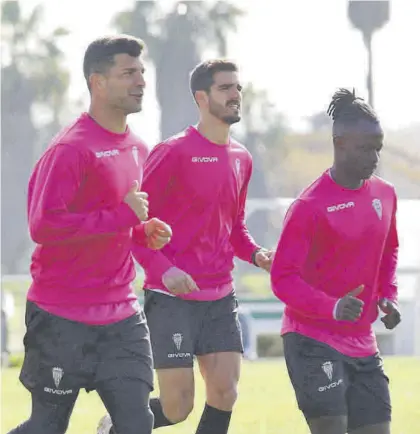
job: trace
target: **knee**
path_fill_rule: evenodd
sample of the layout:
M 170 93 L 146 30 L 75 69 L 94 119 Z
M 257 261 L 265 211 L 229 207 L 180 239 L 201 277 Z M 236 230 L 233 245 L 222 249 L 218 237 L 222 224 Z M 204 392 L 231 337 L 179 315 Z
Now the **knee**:
M 150 434 L 153 429 L 153 414 L 149 407 L 143 407 L 140 409 L 138 409 L 130 416 L 125 415 L 125 417 L 113 417 L 112 421 L 114 430 L 112 431 L 108 430 L 103 432 L 111 433 L 112 432 L 119 434 L 119 433 L 128 434 Z
M 194 403 L 194 390 L 184 389 L 176 393 L 172 392 L 170 397 L 166 397 L 161 395 L 160 400 L 161 398 L 162 408 L 165 416 L 170 422 L 174 424 L 179 423 L 187 419 L 187 418 L 193 409 Z
M 237 386 L 237 382 L 231 381 L 233 382 L 222 382 L 224 383 L 215 382 L 207 386 L 208 403 L 213 406 L 222 410 L 231 411 L 236 402 L 238 395 Z

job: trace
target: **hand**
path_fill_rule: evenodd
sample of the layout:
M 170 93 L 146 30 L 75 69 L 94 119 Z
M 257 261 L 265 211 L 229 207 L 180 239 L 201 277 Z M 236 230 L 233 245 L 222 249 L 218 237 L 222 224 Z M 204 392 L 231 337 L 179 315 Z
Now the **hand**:
M 255 254 L 255 263 L 258 267 L 263 269 L 268 272 L 270 272 L 271 267 L 273 259 L 274 252 L 263 249 L 260 250 L 260 251 Z
M 147 247 L 153 250 L 158 250 L 162 248 L 170 242 L 172 235 L 172 231 L 170 226 L 157 218 L 153 218 L 145 222 L 144 228 L 147 239 Z
M 130 190 L 125 197 L 124 201 L 133 211 L 136 215 L 140 221 L 145 221 L 148 217 L 148 202 L 147 197 L 148 197 L 147 193 L 138 191 L 139 187 L 138 181 L 134 181 L 133 185 Z
M 359 319 L 363 311 L 364 302 L 356 297 L 361 294 L 364 288 L 364 285 L 360 285 L 360 286 L 350 292 L 339 300 L 336 309 L 336 319 L 340 321 L 349 321 L 354 322 Z
M 382 312 L 386 313 L 381 319 L 387 329 L 391 330 L 395 328 L 401 321 L 401 314 L 399 310 L 397 305 L 391 301 L 386 299 L 382 299 L 378 301 L 378 305 Z
M 194 291 L 200 291 L 192 277 L 183 271 L 175 267 L 172 267 L 164 273 L 162 277 L 162 281 L 166 288 L 172 293 L 176 295 L 179 294 L 185 294 L 190 293 Z

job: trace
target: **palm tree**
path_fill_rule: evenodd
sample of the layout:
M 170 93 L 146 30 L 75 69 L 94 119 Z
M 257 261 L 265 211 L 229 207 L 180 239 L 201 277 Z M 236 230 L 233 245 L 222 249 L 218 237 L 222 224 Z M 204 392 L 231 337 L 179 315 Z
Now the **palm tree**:
M 189 92 L 189 73 L 201 59 L 201 53 L 213 52 L 217 56 L 226 57 L 228 52 L 227 41 L 229 33 L 235 31 L 238 19 L 244 12 L 227 1 L 218 1 L 214 3 L 191 1 L 178 1 L 167 14 L 163 14 L 156 2 L 152 1 L 136 2 L 131 10 L 119 13 L 113 20 L 113 25 L 118 31 L 128 33 L 143 39 L 148 47 L 148 55 L 156 70 L 156 92 L 161 112 L 160 128 L 162 137 L 166 138 L 178 132 L 196 120 L 197 112 L 192 98 L 188 98 Z M 254 157 L 254 174 L 249 191 L 249 197 L 269 197 L 264 160 L 263 148 L 277 145 L 281 142 L 284 130 L 284 120 L 269 102 L 266 94 L 251 87 L 247 86 L 244 91 L 243 106 L 243 120 L 237 129 L 239 138 L 245 143 Z M 262 242 L 266 235 L 265 224 L 261 224 L 261 216 L 250 222 L 257 240 Z
M 156 92 L 161 112 L 160 125 L 161 137 L 166 138 L 178 132 L 196 120 L 197 113 L 192 98 L 188 98 L 189 92 L 189 73 L 201 59 L 201 54 L 207 50 L 213 51 L 216 55 L 227 56 L 227 37 L 228 33 L 235 30 L 237 20 L 243 13 L 240 9 L 225 1 L 218 1 L 211 5 L 205 2 L 189 1 L 178 1 L 169 13 L 163 14 L 156 2 L 152 1 L 135 2 L 131 10 L 119 13 L 113 20 L 113 25 L 118 31 L 128 33 L 143 39 L 148 47 L 148 54 L 155 67 L 156 73 Z
M 2 6 L 2 58 L 1 73 L 2 77 L 1 98 L 2 107 L 1 118 L 2 164 L 2 263 L 8 273 L 18 272 L 19 264 L 22 260 L 28 247 L 29 241 L 26 226 L 26 188 L 29 175 L 35 159 L 41 151 L 39 139 L 43 136 L 51 137 L 59 128 L 62 109 L 66 106 L 66 93 L 69 82 L 69 74 L 61 65 L 63 54 L 57 46 L 57 41 L 68 32 L 60 27 L 45 37 L 40 36 L 39 30 L 42 20 L 42 6 L 36 6 L 27 17 L 23 16 L 18 1 L 3 1 Z M 36 120 L 43 119 L 42 123 Z

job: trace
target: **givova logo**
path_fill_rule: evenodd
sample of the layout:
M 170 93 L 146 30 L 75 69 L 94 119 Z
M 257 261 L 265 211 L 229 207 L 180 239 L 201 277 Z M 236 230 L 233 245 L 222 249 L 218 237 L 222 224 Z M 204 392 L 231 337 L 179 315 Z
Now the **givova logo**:
M 96 158 L 112 157 L 113 156 L 119 155 L 119 150 L 115 149 L 111 150 L 103 151 L 99 151 L 95 153 Z
M 58 389 L 59 386 L 64 375 L 64 371 L 62 368 L 58 367 L 53 367 L 52 370 L 52 375 L 53 381 L 56 387 L 56 389 L 54 389 L 50 387 L 44 387 L 44 392 L 55 395 L 59 395 L 61 396 L 66 395 L 73 394 L 73 390 L 71 389 L 64 390 L 62 389 Z
M 168 353 L 168 358 L 190 358 L 192 353 L 188 352 L 180 352 L 183 340 L 183 336 L 182 333 L 174 333 L 172 336 L 172 340 L 176 348 L 177 352 L 175 353 Z
M 353 202 L 346 202 L 348 203 L 344 203 L 327 207 L 327 212 L 333 212 L 342 210 L 355 207 L 355 203 Z
M 218 157 L 192 157 L 192 160 L 190 160 L 194 163 L 213 163 L 218 161 Z

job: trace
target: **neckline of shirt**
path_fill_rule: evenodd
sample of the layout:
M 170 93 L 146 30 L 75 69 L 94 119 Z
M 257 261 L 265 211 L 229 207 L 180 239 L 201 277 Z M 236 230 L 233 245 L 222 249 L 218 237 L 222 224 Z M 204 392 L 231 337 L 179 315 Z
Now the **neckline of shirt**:
M 124 139 L 128 137 L 130 135 L 131 131 L 128 125 L 127 124 L 126 131 L 123 133 L 116 133 L 109 130 L 103 127 L 99 124 L 86 112 L 83 112 L 80 119 L 88 123 L 94 127 L 96 131 L 110 138 L 117 139 Z
M 222 150 L 225 150 L 230 148 L 232 144 L 232 140 L 230 136 L 229 138 L 229 142 L 227 144 L 223 145 L 215 143 L 211 141 L 201 134 L 197 127 L 197 125 L 192 125 L 188 128 L 188 132 L 193 134 L 197 136 L 202 142 L 210 146 L 215 147 Z
M 330 181 L 332 183 L 339 189 L 343 191 L 348 192 L 358 193 L 362 191 L 366 188 L 368 184 L 368 180 L 364 180 L 362 185 L 358 188 L 355 189 L 347 188 L 337 183 L 334 179 L 331 173 L 331 168 L 329 168 L 326 172 L 327 177 Z

